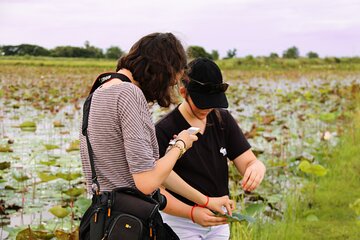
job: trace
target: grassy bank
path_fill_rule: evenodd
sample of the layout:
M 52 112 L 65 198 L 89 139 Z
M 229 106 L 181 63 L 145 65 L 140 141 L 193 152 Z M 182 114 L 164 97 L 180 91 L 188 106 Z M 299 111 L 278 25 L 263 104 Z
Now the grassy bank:
M 238 70 L 243 71 L 244 74 L 253 73 L 268 73 L 281 74 L 287 72 L 297 72 L 302 74 L 306 73 L 325 72 L 355 72 L 360 70 L 360 58 L 322 58 L 310 59 L 306 58 L 290 59 L 259 57 L 253 58 L 246 57 L 244 58 L 238 58 L 218 60 L 217 62 L 222 70 L 230 71 L 233 70 Z M 78 58 L 65 58 L 43 57 L 38 57 L 26 56 L 22 57 L 8 56 L 0 58 L 0 65 L 37 66 L 68 67 L 81 67 L 98 68 L 113 69 L 116 64 L 116 60 L 102 59 Z
M 346 125 L 346 132 L 341 138 L 339 143 L 335 149 L 330 150 L 330 155 L 322 160 L 322 164 L 328 167 L 328 173 L 324 176 L 320 178 L 313 178 L 303 187 L 298 189 L 292 194 L 287 197 L 287 209 L 284 214 L 284 219 L 274 223 L 257 223 L 253 227 L 241 226 L 242 230 L 237 229 L 233 239 L 310 239 L 359 239 L 360 235 L 360 221 L 355 209 L 354 204 L 356 200 L 360 199 L 360 163 L 359 159 L 360 153 L 360 111 L 358 110 L 354 115 L 353 120 Z

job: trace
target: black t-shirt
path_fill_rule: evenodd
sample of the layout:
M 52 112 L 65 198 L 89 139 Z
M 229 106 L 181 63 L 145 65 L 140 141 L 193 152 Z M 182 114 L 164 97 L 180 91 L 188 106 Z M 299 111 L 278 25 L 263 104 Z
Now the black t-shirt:
M 198 141 L 194 142 L 192 147 L 178 160 L 173 170 L 185 181 L 190 185 L 204 194 L 210 197 L 219 197 L 225 195 L 229 195 L 228 184 L 228 164 L 227 159 L 233 160 L 246 151 L 250 149 L 250 145 L 238 125 L 235 120 L 227 110 L 221 109 L 216 109 L 207 116 L 207 124 L 203 135 L 198 133 Z M 179 134 L 183 129 L 188 129 L 190 125 L 181 114 L 178 107 L 171 112 L 156 123 L 156 133 L 159 146 L 160 158 L 164 155 L 174 134 Z M 178 199 L 192 206 L 194 203 L 175 193 L 169 191 Z M 220 117 L 214 112 L 218 111 Z

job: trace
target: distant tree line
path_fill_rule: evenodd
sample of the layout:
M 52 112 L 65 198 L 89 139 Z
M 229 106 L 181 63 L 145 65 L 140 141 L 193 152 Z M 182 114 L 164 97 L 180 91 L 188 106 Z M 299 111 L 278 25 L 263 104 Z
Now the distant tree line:
M 47 49 L 43 47 L 36 45 L 27 44 L 13 45 L 4 45 L 0 46 L 0 52 L 2 56 L 40 56 L 63 57 L 71 57 L 94 58 L 103 58 L 116 59 L 122 56 L 124 52 L 121 48 L 114 46 L 110 47 L 104 51 L 100 48 L 93 46 L 86 40 L 84 47 L 64 46 L 59 46 L 52 49 Z
M 126 53 L 120 48 L 116 46 L 111 46 L 104 51 L 100 48 L 90 45 L 89 41 L 85 41 L 84 47 L 65 46 L 59 46 L 52 49 L 47 49 L 41 46 L 28 44 L 12 45 L 4 45 L 0 46 L 0 54 L 3 56 L 40 56 L 63 57 L 99 58 L 117 59 Z M 216 49 L 208 53 L 202 46 L 189 46 L 187 49 L 187 53 L 190 58 L 205 57 L 214 60 L 219 60 L 219 53 Z M 286 59 L 296 59 L 300 57 L 299 49 L 295 46 L 294 46 L 287 49 L 283 52 L 281 57 Z M 235 58 L 237 54 L 237 48 L 227 50 L 227 55 L 223 58 L 226 59 Z M 319 58 L 319 55 L 315 52 L 311 51 L 306 54 L 306 58 Z M 271 53 L 268 57 L 273 59 L 280 58 L 279 54 L 275 53 Z M 244 57 L 248 60 L 255 58 L 251 55 Z

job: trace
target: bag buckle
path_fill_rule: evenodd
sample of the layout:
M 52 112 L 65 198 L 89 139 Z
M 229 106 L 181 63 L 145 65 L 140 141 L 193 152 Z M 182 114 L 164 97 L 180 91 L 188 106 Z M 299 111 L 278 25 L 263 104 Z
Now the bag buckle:
M 92 180 L 92 185 L 91 187 L 93 194 L 98 195 L 100 194 L 100 186 L 97 180 L 97 177 L 94 177 Z

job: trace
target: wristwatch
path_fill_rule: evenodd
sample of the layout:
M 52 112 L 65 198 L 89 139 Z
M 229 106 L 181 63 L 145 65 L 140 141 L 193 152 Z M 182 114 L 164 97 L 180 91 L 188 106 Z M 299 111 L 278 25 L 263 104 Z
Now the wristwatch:
M 175 147 L 179 149 L 180 151 L 179 157 L 177 158 L 181 158 L 182 156 L 186 151 L 186 149 L 184 141 L 180 139 L 174 139 L 169 142 L 169 146 L 166 152 L 167 152 L 173 148 Z M 182 142 L 183 144 L 179 143 Z
M 186 151 L 186 146 L 185 148 L 184 144 L 179 143 L 184 141 L 182 140 L 176 140 L 174 145 L 173 146 L 173 147 L 177 147 L 180 151 L 180 154 L 178 158 L 181 158 L 182 156 Z

